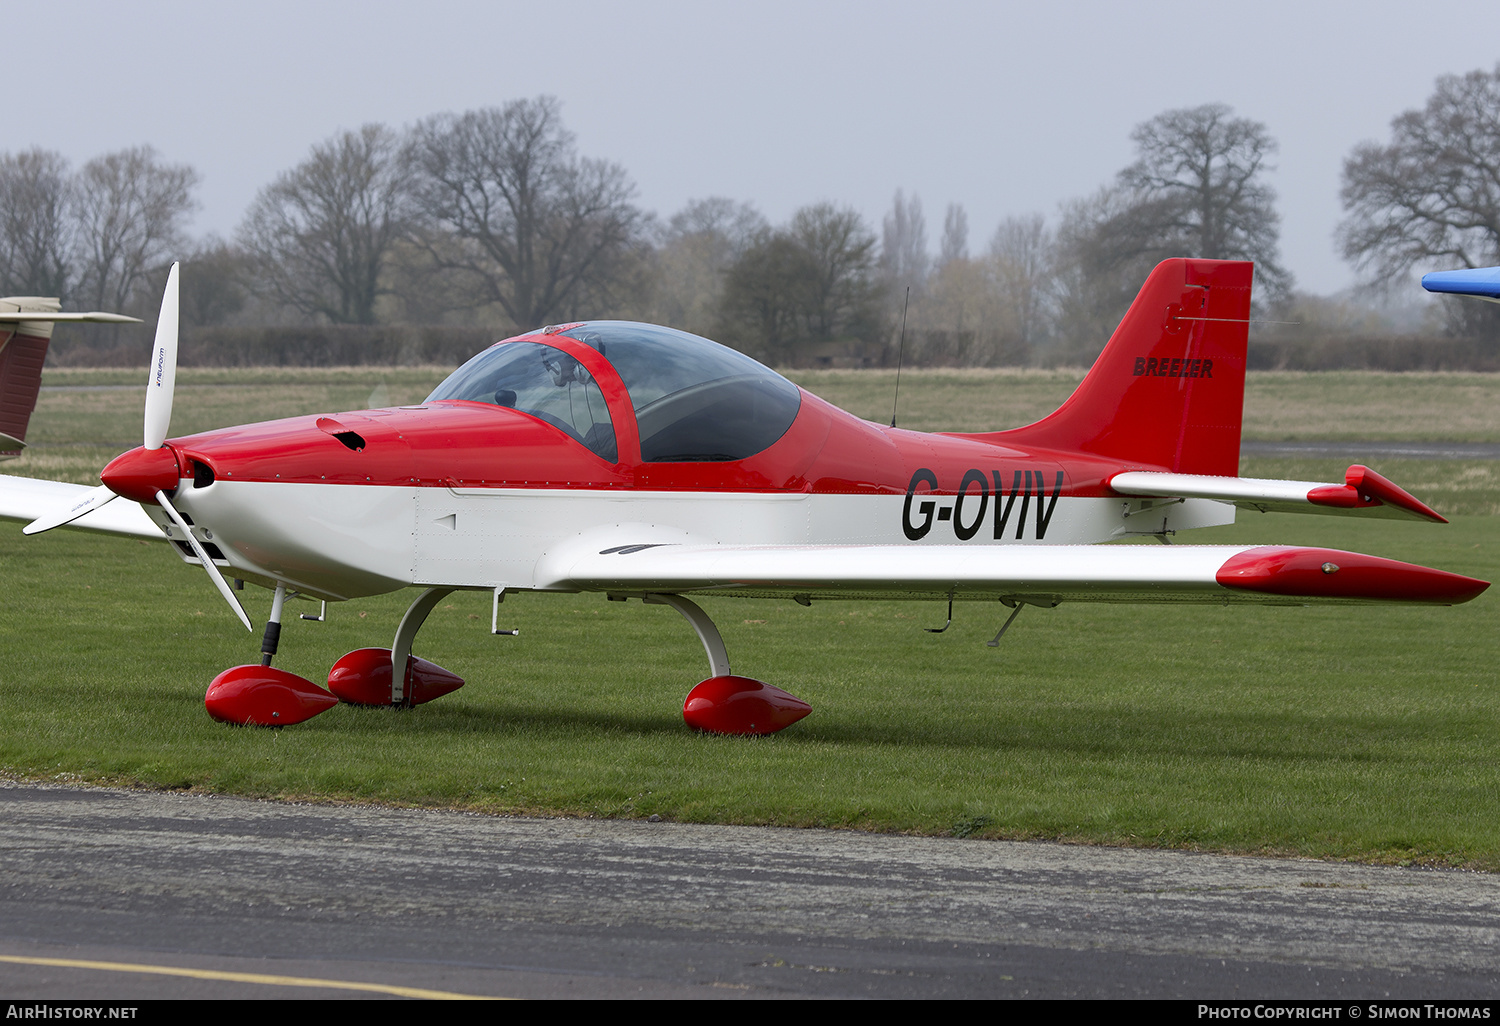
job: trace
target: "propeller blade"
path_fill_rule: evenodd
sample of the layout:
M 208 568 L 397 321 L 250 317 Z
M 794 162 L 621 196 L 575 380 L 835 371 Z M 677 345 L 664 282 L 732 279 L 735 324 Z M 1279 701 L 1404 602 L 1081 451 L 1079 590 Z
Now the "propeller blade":
M 153 450 L 161 447 L 169 430 L 177 365 L 179 305 L 179 264 L 173 263 L 164 291 L 149 373 L 144 416 L 144 448 Z
M 102 485 L 91 491 L 80 500 L 67 508 L 39 518 L 25 526 L 22 530 L 23 535 L 35 535 L 69 523 L 96 509 L 100 508 L 118 496 L 106 486 Z
M 164 491 L 158 490 L 156 494 L 156 500 L 182 532 L 217 588 L 248 630 L 253 631 L 254 629 L 248 617 L 225 579 L 195 536 L 182 516 L 171 504 Z

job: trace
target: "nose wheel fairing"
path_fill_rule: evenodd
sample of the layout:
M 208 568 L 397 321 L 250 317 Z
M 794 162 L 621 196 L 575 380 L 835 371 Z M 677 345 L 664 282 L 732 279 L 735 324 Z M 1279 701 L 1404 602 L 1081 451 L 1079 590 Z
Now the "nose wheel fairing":
M 302 677 L 274 667 L 259 665 L 243 665 L 228 669 L 214 678 L 205 697 L 205 707 L 211 717 L 218 721 L 237 725 L 278 727 L 303 722 L 338 704 L 338 698 Z

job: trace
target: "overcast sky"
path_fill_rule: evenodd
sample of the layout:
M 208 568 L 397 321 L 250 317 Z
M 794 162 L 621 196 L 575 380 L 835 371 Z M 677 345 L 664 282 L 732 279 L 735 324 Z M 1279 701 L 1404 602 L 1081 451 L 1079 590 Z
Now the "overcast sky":
M 981 249 L 1002 217 L 1040 212 L 1055 220 L 1060 202 L 1091 193 L 1132 160 L 1131 128 L 1163 110 L 1220 101 L 1267 125 L 1281 146 L 1271 183 L 1279 194 L 1284 262 L 1308 292 L 1335 292 L 1354 278 L 1333 248 L 1342 160 L 1362 139 L 1386 140 L 1393 116 L 1424 104 L 1438 75 L 1494 68 L 1500 57 L 1500 4 L 1460 3 L 1433 17 L 1412 2 L 1303 0 L 1215 5 L 1184 3 L 772 2 L 546 0 L 542 2 L 384 2 L 49 2 L 6 7 L 2 149 L 53 148 L 77 163 L 109 150 L 145 143 L 202 173 L 196 231 L 231 235 L 256 191 L 336 131 L 374 120 L 400 126 L 431 113 L 472 109 L 545 93 L 556 94 L 582 154 L 620 162 L 637 183 L 641 205 L 667 217 L 691 198 L 718 195 L 754 202 L 773 222 L 818 199 L 853 205 L 877 228 L 898 187 L 922 197 L 934 251 L 947 203 L 963 203 L 970 214 L 971 249 Z

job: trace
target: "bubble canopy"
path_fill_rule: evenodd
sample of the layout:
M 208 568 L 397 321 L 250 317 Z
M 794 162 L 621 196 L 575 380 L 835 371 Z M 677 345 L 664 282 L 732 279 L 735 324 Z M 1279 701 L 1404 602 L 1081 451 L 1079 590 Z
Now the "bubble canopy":
M 704 338 L 670 328 L 625 321 L 592 321 L 554 332 L 595 349 L 619 376 L 629 396 L 639 430 L 643 462 L 733 461 L 747 458 L 771 446 L 789 429 L 800 408 L 801 392 L 794 384 L 747 356 Z M 508 342 L 489 348 L 458 369 L 431 394 L 428 401 L 459 399 L 511 406 L 551 423 L 611 462 L 615 459 L 613 426 L 597 384 L 575 359 L 530 337 L 527 341 Z

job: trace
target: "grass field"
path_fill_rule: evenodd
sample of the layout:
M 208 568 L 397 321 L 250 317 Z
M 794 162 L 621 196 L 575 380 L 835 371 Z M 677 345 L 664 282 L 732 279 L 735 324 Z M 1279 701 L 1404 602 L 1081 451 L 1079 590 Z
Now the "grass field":
M 605 602 L 602 596 L 518 595 L 501 609 L 520 637 L 490 637 L 486 596 L 457 594 L 441 606 L 419 635 L 417 650 L 470 680 L 462 691 L 409 713 L 339 707 L 303 726 L 275 731 L 226 728 L 201 709 L 205 683 L 224 666 L 255 660 L 259 642 L 237 625 L 201 575 L 150 544 L 60 531 L 24 540 L 16 523 L 0 523 L 0 560 L 8 595 L 0 606 L 0 771 L 16 776 L 274 796 L 449 806 L 488 811 L 828 826 L 1457 865 L 1500 872 L 1500 649 L 1492 597 L 1450 608 L 1211 608 L 1071 605 L 1024 612 L 997 651 L 985 647 L 1004 610 L 984 603 L 960 604 L 952 631 L 924 634 L 944 618 L 939 604 L 703 601 L 720 626 L 738 671 L 784 686 L 813 703 L 813 715 L 779 736 L 747 740 L 698 736 L 681 725 L 681 697 L 703 675 L 702 647 L 671 609 Z M 1402 461 L 1377 467 L 1429 500 L 1474 508 L 1447 526 L 1247 514 L 1233 527 L 1195 533 L 1192 542 L 1279 541 L 1354 548 L 1494 579 L 1500 572 L 1491 463 Z M 1337 412 L 1405 394 L 1428 415 L 1374 414 L 1392 439 L 1500 440 L 1498 384 L 1480 375 L 1256 375 L 1249 390 L 1247 422 L 1261 437 L 1336 438 Z M 422 397 L 440 370 L 183 372 L 173 434 L 268 416 L 365 406 L 378 388 L 391 405 Z M 138 443 L 141 396 L 130 390 L 45 392 L 30 437 L 42 445 L 0 471 L 87 481 L 114 450 Z M 901 382 L 910 426 L 970 428 L 1019 424 L 1047 411 L 1070 387 L 1066 373 L 926 373 Z M 325 624 L 289 619 L 278 664 L 316 680 L 348 649 L 388 643 L 410 592 L 335 606 Z M 879 375 L 799 374 L 813 390 L 878 420 Z M 137 385 L 138 372 L 48 372 L 50 385 Z M 1247 460 L 1246 474 L 1300 477 L 1335 461 Z
M 1247 378 L 1244 438 L 1262 440 L 1359 440 L 1500 441 L 1500 374 L 1349 372 L 1251 372 Z M 227 423 L 334 410 L 418 402 L 453 369 L 446 367 L 352 368 L 179 369 L 178 388 L 183 393 L 212 389 L 213 400 L 183 401 L 174 412 L 173 433 L 184 434 Z M 976 369 L 903 371 L 898 420 L 902 427 L 930 431 L 978 431 L 1020 426 L 1050 413 L 1071 393 L 1083 376 L 1083 370 Z M 121 441 L 135 444 L 142 393 L 145 373 L 137 369 L 47 369 L 43 386 L 118 389 L 106 392 L 52 392 L 45 394 L 29 440 L 44 442 L 77 438 L 81 432 L 98 441 L 100 429 L 133 426 Z M 894 371 L 789 370 L 787 376 L 831 402 L 862 417 L 882 423 L 890 422 L 896 375 Z M 109 419 L 124 411 L 128 420 Z

